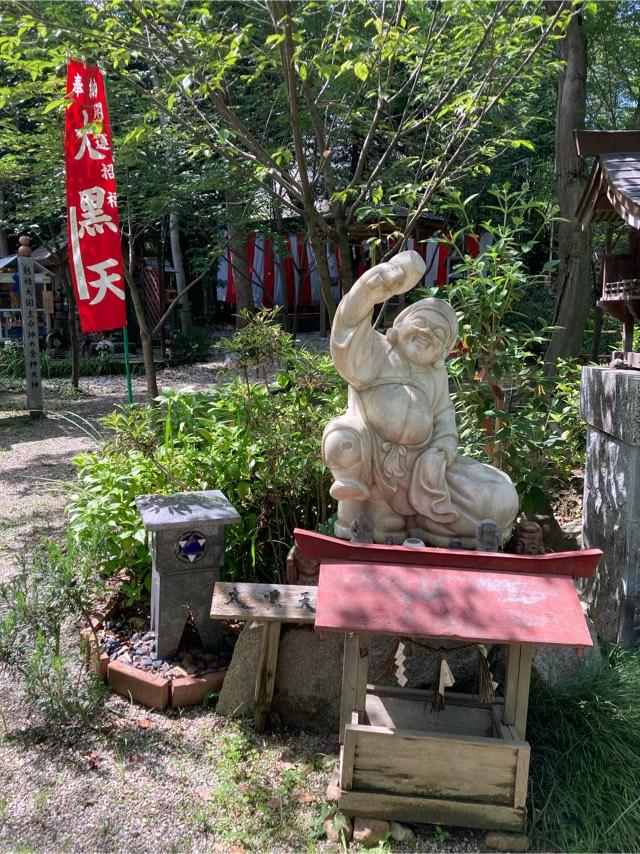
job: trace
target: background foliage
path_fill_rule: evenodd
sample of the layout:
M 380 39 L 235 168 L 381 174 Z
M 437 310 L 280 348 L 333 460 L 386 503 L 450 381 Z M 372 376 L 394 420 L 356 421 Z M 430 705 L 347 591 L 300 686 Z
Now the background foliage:
M 320 439 L 326 422 L 346 406 L 346 390 L 334 371 L 329 357 L 298 349 L 267 312 L 261 314 L 226 346 L 241 354 L 236 364 L 239 375 L 207 393 L 163 391 L 158 408 L 142 409 L 132 408 L 113 413 L 103 421 L 114 434 L 100 451 L 78 457 L 79 487 L 69 507 L 70 530 L 79 543 L 89 539 L 96 527 L 105 532 L 105 563 L 111 569 L 128 568 L 132 574 L 128 595 L 137 597 L 149 583 L 149 556 L 135 499 L 136 495 L 199 489 L 221 489 L 241 515 L 241 523 L 228 528 L 224 574 L 233 579 L 283 580 L 286 553 L 293 543 L 293 529 L 298 526 L 314 529 L 332 512 L 326 501 L 331 480 L 320 459 Z
M 552 206 L 531 197 L 528 186 L 514 190 L 508 183 L 490 188 L 484 196 L 485 203 L 478 207 L 476 195 L 463 200 L 454 192 L 446 208 L 454 213 L 459 226 L 448 241 L 454 255 L 455 275 L 443 294 L 457 309 L 460 319 L 460 340 L 447 367 L 457 410 L 461 452 L 483 459 L 506 471 L 516 483 L 527 515 L 541 503 L 542 492 L 567 481 L 573 469 L 581 467 L 585 444 L 585 429 L 579 416 L 580 365 L 573 362 L 559 362 L 554 378 L 544 376 L 542 361 L 547 332 L 545 318 L 535 311 L 544 304 L 553 262 L 541 263 L 537 253 L 541 236 L 556 218 Z M 475 258 L 459 253 L 466 235 L 488 234 L 491 240 Z

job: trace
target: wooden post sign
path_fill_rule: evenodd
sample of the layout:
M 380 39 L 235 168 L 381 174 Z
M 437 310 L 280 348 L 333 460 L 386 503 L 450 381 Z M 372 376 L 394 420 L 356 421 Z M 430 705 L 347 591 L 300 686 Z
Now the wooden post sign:
M 25 376 L 27 404 L 31 417 L 40 417 L 44 414 L 41 378 L 37 310 L 37 298 L 34 266 L 28 237 L 22 235 L 19 239 L 20 246 L 18 252 L 18 269 L 20 292 L 23 342 L 25 363 Z

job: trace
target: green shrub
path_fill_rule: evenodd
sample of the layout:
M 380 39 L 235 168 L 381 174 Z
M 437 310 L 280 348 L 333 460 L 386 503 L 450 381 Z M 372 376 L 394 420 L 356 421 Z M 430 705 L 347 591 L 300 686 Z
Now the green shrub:
M 18 675 L 22 682 L 27 703 L 48 718 L 67 722 L 79 720 L 90 724 L 103 697 L 104 687 L 88 668 L 85 656 L 79 654 L 79 639 L 68 655 L 64 652 L 61 637 L 63 624 L 82 618 L 88 624 L 92 609 L 97 599 L 104 591 L 104 581 L 97 568 L 96 555 L 99 549 L 94 537 L 79 548 L 70 543 L 66 548 L 47 540 L 21 563 L 21 570 L 7 582 L 0 585 L 0 602 L 3 616 L 0 620 L 0 667 Z
M 456 267 L 457 278 L 448 285 L 444 293 L 461 315 L 460 342 L 448 366 L 457 412 L 461 452 L 485 460 L 506 471 L 513 478 L 528 513 L 557 482 L 566 482 L 572 470 L 582 465 L 584 450 L 584 432 L 579 415 L 580 368 L 572 363 L 560 363 L 554 379 L 544 377 L 542 362 L 545 334 L 528 328 L 528 319 L 518 310 L 545 288 L 550 265 L 546 264 L 540 272 L 531 272 L 529 259 L 542 232 L 553 218 L 545 203 L 529 199 L 527 188 L 514 192 L 507 186 L 492 188 L 487 220 L 482 221 L 479 228 L 492 236 L 492 241 L 476 258 L 462 257 Z M 450 204 L 462 226 L 449 243 L 456 248 L 466 233 L 477 233 L 478 227 L 468 216 L 468 205 L 456 196 Z
M 559 685 L 549 686 L 535 680 L 532 686 L 527 738 L 531 745 L 531 800 L 532 812 L 531 839 L 536 850 L 589 852 L 598 851 L 635 852 L 640 850 L 640 653 L 613 649 L 602 668 L 583 672 Z
M 0 347 L 0 377 L 13 379 L 24 378 L 24 353 L 21 341 L 11 340 L 6 340 Z
M 11 340 L 6 342 L 0 348 L 0 377 L 14 379 L 24 379 L 24 355 L 22 342 Z M 80 376 L 116 375 L 124 374 L 126 370 L 124 360 L 114 359 L 110 352 L 106 351 L 95 357 L 80 360 Z M 44 379 L 67 378 L 71 376 L 72 364 L 70 356 L 60 358 L 51 356 L 48 352 L 41 352 L 40 357 L 41 374 Z M 139 371 L 139 366 L 135 364 L 131 366 L 133 374 Z
M 136 495 L 220 488 L 240 512 L 242 522 L 228 528 L 224 573 L 234 579 L 282 580 L 286 553 L 292 544 L 294 527 L 314 528 L 327 520 L 333 509 L 327 496 L 331 480 L 321 461 L 320 442 L 325 423 L 346 406 L 346 388 L 335 372 L 329 357 L 294 348 L 291 337 L 260 315 L 256 325 L 261 329 L 242 333 L 255 336 L 252 369 L 246 361 L 241 370 L 254 370 L 269 348 L 277 354 L 278 373 L 257 383 L 246 376 L 234 378 L 207 393 L 163 391 L 159 407 L 146 409 L 128 408 L 103 419 L 113 436 L 98 453 L 81 455 L 77 460 L 79 484 L 69 508 L 70 529 L 77 542 L 84 542 L 96 528 L 104 533 L 104 561 L 111 570 L 126 567 L 134 575 L 128 593 L 135 599 L 148 587 L 149 558 L 143 529 L 135 504 Z
M 207 359 L 211 346 L 209 335 L 203 330 L 194 329 L 187 334 L 180 332 L 167 334 L 167 356 L 169 364 L 173 366 L 202 362 Z

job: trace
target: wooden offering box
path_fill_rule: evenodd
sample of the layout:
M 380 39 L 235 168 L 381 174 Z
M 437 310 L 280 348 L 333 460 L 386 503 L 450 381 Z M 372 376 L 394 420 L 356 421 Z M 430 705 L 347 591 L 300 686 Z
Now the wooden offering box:
M 439 549 L 352 545 L 299 530 L 295 535 L 304 556 L 321 559 L 315 626 L 318 631 L 341 631 L 345 637 L 340 733 L 341 753 L 336 794 L 344 814 L 491 829 L 520 830 L 525 823 L 530 747 L 525 738 L 532 654 L 535 645 L 560 645 L 581 648 L 592 644 L 571 575 L 591 576 L 601 553 L 597 550 L 531 557 Z M 431 713 L 431 692 L 368 684 L 368 644 L 373 634 L 488 644 L 506 644 L 509 649 L 505 695 L 492 703 L 477 703 L 474 697 L 447 691 L 444 711 Z

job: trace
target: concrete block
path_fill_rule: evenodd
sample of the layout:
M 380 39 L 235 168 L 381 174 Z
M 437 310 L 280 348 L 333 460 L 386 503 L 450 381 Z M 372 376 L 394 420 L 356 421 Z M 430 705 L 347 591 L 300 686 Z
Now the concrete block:
M 207 693 L 220 691 L 226 674 L 226 670 L 216 672 L 206 676 L 198 677 L 191 676 L 174 678 L 171 687 L 171 704 L 172 708 L 192 706 L 201 703 Z
M 621 370 L 604 367 L 586 366 L 582 370 L 581 401 L 581 413 L 584 420 L 591 426 L 630 445 L 640 445 L 640 372 L 631 370 Z

